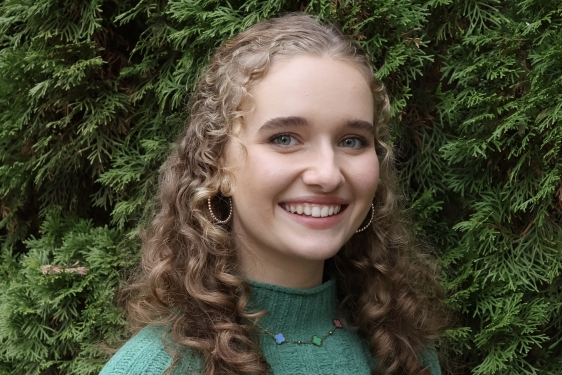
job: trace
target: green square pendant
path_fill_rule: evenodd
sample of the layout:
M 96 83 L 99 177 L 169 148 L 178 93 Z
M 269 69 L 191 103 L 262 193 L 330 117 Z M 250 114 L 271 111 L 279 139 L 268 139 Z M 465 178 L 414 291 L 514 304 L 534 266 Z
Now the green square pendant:
M 312 335 L 312 340 L 311 340 L 313 344 L 317 346 L 321 346 L 323 342 L 322 338 L 319 337 L 315 335 L 313 337 Z

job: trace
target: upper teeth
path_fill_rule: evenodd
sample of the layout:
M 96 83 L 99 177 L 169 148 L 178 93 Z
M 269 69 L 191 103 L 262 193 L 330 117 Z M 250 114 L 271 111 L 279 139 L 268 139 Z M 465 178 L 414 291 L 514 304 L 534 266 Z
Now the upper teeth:
M 333 215 L 339 213 L 341 209 L 341 205 L 324 205 L 302 204 L 285 204 L 284 207 L 287 211 L 298 214 L 303 214 L 308 216 L 317 217 L 325 217 Z

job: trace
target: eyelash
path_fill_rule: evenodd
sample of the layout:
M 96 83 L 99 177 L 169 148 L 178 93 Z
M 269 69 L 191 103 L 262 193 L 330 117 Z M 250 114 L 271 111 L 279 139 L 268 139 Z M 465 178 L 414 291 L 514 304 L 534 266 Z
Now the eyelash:
M 351 149 L 361 149 L 366 147 L 370 145 L 370 143 L 368 140 L 361 136 L 356 135 L 354 136 L 347 137 L 342 140 L 343 141 L 338 142 L 338 145 L 344 141 L 348 139 L 357 139 L 359 142 L 359 147 L 353 148 Z M 296 139 L 297 138 L 293 135 L 289 133 L 282 133 L 274 135 L 270 138 L 269 142 L 280 147 L 289 147 L 293 145 L 281 145 L 275 142 L 275 140 L 281 137 L 290 137 L 294 139 Z

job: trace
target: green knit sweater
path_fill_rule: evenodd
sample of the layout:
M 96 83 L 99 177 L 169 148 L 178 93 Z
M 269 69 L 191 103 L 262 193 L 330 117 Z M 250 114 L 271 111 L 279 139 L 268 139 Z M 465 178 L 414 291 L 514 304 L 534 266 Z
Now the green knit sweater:
M 370 374 L 370 370 L 377 364 L 370 356 L 367 343 L 355 333 L 344 328 L 336 329 L 333 320 L 338 317 L 338 305 L 335 281 L 331 280 L 315 288 L 302 290 L 251 282 L 252 293 L 250 309 L 266 309 L 269 313 L 260 320 L 260 326 L 272 334 L 262 333 L 260 339 L 262 350 L 275 375 L 324 374 Z M 171 363 L 171 358 L 161 340 L 167 328 L 148 326 L 139 332 L 120 349 L 105 366 L 100 375 L 161 375 Z M 186 351 L 171 373 L 175 375 L 203 374 L 201 358 L 193 352 Z M 435 355 L 428 352 L 423 354 L 423 361 L 433 375 L 441 375 L 439 364 Z M 286 341 L 279 345 L 273 336 L 281 333 Z M 316 345 L 311 343 L 314 335 L 324 339 Z M 302 344 L 296 344 L 300 340 Z M 281 340 L 281 336 L 276 337 Z

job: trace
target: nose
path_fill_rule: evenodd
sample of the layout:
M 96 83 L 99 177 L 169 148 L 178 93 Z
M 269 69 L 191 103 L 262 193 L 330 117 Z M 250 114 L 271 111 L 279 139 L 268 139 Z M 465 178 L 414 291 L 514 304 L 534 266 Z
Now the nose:
M 306 168 L 302 175 L 302 179 L 305 184 L 309 186 L 313 186 L 324 192 L 330 192 L 335 190 L 342 185 L 345 181 L 344 175 L 343 175 L 334 151 L 331 147 L 326 146 L 307 155 Z

